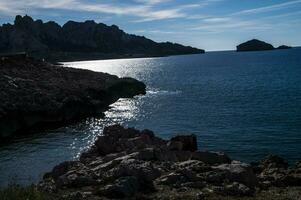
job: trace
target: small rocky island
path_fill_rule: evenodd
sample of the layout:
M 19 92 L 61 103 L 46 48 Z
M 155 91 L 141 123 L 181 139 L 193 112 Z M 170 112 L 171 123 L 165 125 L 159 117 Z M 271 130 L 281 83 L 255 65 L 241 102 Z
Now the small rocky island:
M 269 50 L 282 49 L 286 49 L 293 48 L 285 45 L 282 45 L 277 48 L 274 48 L 274 46 L 270 44 L 263 41 L 257 40 L 258 39 L 255 39 L 248 41 L 237 46 L 237 51 L 260 51 Z
M 11 137 L 18 133 L 24 134 L 35 129 L 60 126 L 70 122 L 90 116 L 102 114 L 109 106 L 120 98 L 129 98 L 141 94 L 145 94 L 146 87 L 144 83 L 131 78 L 119 78 L 116 76 L 104 73 L 94 72 L 88 70 L 76 69 L 55 65 L 29 57 L 25 54 L 4 55 L 0 56 L 0 133 L 0 140 Z
M 68 21 L 62 26 L 52 21 L 44 23 L 42 20 L 34 20 L 29 16 L 23 16 L 17 15 L 13 24 L 3 24 L 0 28 L 0 53 L 19 52 L 25 51 L 32 56 L 50 61 L 65 61 L 86 60 L 97 59 L 120 58 L 143 57 L 149 57 L 164 56 L 186 54 L 195 54 L 204 53 L 204 50 L 169 42 L 164 42 L 158 43 L 145 37 L 126 33 L 114 24 L 110 26 L 90 20 L 83 22 Z
M 53 195 L 60 199 L 118 199 L 122 198 L 131 199 L 230 199 L 258 199 L 292 199 L 298 200 L 301 195 L 301 162 L 290 168 L 285 160 L 277 156 L 269 156 L 260 162 L 249 164 L 233 160 L 224 153 L 198 151 L 196 135 L 179 135 L 168 140 L 164 140 L 158 137 L 150 130 L 144 130 L 140 131 L 132 128 L 125 128 L 119 125 L 114 125 L 105 128 L 92 147 L 81 155 L 79 161 L 67 161 L 58 165 L 50 172 L 45 174 L 38 187 L 41 190 Z

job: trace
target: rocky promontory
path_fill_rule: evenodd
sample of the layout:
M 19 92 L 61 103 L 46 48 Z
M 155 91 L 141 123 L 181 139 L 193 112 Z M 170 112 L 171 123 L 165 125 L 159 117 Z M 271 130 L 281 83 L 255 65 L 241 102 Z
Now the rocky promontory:
M 237 46 L 237 51 L 260 51 L 269 50 L 282 49 L 286 49 L 293 48 L 285 45 L 282 45 L 277 48 L 274 48 L 274 46 L 270 44 L 263 41 L 257 40 L 258 39 L 255 39 L 248 41 Z
M 238 199 L 251 198 L 262 195 L 267 197 L 258 199 L 277 199 L 282 195 L 288 195 L 289 199 L 298 199 L 301 194 L 301 167 L 300 163 L 290 169 L 285 160 L 277 156 L 269 156 L 260 162 L 249 164 L 233 160 L 224 153 L 201 151 L 197 150 L 197 140 L 195 135 L 179 135 L 168 140 L 164 140 L 158 137 L 150 130 L 144 130 L 140 131 L 133 128 L 125 128 L 119 125 L 114 125 L 105 128 L 92 147 L 87 151 L 83 153 L 78 161 L 70 161 L 64 162 L 54 167 L 52 171 L 44 175 L 43 181 L 38 185 L 40 189 L 61 199 L 161 199 L 212 199 L 230 199 L 234 197 Z M 291 189 L 295 193 L 288 194 Z
M 0 136 L 1 140 L 12 136 L 17 133 L 24 134 L 33 130 L 43 128 L 55 126 L 60 126 L 78 119 L 82 119 L 86 117 L 100 114 L 107 109 L 109 105 L 121 98 L 128 98 L 141 94 L 145 94 L 145 84 L 132 78 L 119 78 L 116 76 L 104 73 L 94 72 L 88 70 L 76 69 L 55 65 L 29 57 L 25 54 L 17 54 L 15 55 L 0 55 Z

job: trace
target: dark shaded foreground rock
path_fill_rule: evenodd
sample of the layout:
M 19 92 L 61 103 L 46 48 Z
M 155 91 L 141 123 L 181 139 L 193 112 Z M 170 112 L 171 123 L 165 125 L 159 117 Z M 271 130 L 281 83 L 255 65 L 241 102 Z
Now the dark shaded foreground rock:
M 84 194 L 86 199 L 109 199 L 113 198 L 140 199 L 177 199 L 173 197 L 185 198 L 188 194 L 191 199 L 204 199 L 213 194 L 221 196 L 232 196 L 237 197 L 252 196 L 262 190 L 267 190 L 272 187 L 298 186 L 300 182 L 301 164 L 292 169 L 288 169 L 286 161 L 276 156 L 271 156 L 258 163 L 248 164 L 237 161 L 233 161 L 226 155 L 221 153 L 196 151 L 194 144 L 190 150 L 182 148 L 195 143 L 195 135 L 179 136 L 175 137 L 168 141 L 155 136 L 153 132 L 149 130 L 138 131 L 132 128 L 127 128 L 117 125 L 104 128 L 103 136 L 99 136 L 94 145 L 86 152 L 82 154 L 79 161 L 65 162 L 57 166 L 49 173 L 45 174 L 43 181 L 39 185 L 41 189 L 71 199 L 74 192 Z M 171 142 L 176 141 L 179 148 L 171 148 Z
M 276 48 L 272 45 L 263 41 L 262 41 L 255 39 L 251 39 L 253 40 L 250 40 L 241 44 L 236 47 L 238 52 L 241 51 L 261 51 L 268 50 L 285 49 L 289 49 L 293 47 L 282 45 Z
M 89 116 L 101 114 L 107 109 L 109 105 L 121 98 L 127 98 L 141 94 L 145 94 L 145 84 L 134 79 L 130 78 L 122 78 L 104 73 L 94 72 L 87 70 L 76 69 L 53 65 L 49 63 L 37 60 L 26 56 L 26 54 L 17 54 L 13 55 L 0 56 L 0 138 L 8 138 L 18 133 L 22 133 L 38 128 L 64 125 L 65 123 L 84 118 Z

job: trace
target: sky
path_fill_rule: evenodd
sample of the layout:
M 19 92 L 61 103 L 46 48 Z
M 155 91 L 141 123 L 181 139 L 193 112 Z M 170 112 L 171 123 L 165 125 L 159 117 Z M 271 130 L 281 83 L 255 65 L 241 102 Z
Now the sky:
M 0 24 L 13 22 L 16 15 L 29 15 L 36 19 L 41 19 L 44 21 L 55 21 L 61 25 L 70 20 L 79 21 L 92 20 L 110 25 L 115 24 L 125 31 L 132 34 L 143 35 L 158 42 L 167 41 L 175 42 L 200 48 L 210 51 L 235 49 L 236 45 L 243 42 L 254 38 L 266 41 L 276 46 L 283 44 L 294 46 L 301 46 L 301 0 L 0 0 Z

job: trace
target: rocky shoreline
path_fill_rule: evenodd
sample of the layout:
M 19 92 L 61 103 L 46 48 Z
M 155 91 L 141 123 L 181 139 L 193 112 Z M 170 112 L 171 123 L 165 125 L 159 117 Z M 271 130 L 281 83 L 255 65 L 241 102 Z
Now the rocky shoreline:
M 227 197 L 248 198 L 254 198 L 259 194 L 268 194 L 268 197 L 262 199 L 275 199 L 270 197 L 269 192 L 275 190 L 279 192 L 272 195 L 286 195 L 293 187 L 298 191 L 283 199 L 298 199 L 301 194 L 301 162 L 297 163 L 294 167 L 289 167 L 285 160 L 277 156 L 272 155 L 257 163 L 249 164 L 233 160 L 224 153 L 201 151 L 197 151 L 197 141 L 195 135 L 179 135 L 168 140 L 164 140 L 158 137 L 150 130 L 144 130 L 140 131 L 133 128 L 125 128 L 119 125 L 114 125 L 105 128 L 94 144 L 88 151 L 83 153 L 78 161 L 70 161 L 64 162 L 54 167 L 52 171 L 44 175 L 43 181 L 38 185 L 40 189 L 56 196 L 60 199 L 119 199 L 123 198 L 130 199 L 209 199 L 213 195 L 218 195 L 219 199 L 230 199 Z
M 136 95 L 145 94 L 146 90 L 145 84 L 132 78 L 120 78 L 116 76 L 104 73 L 94 72 L 87 70 L 75 69 L 52 64 L 29 57 L 25 54 L 14 54 L 12 55 L 4 55 L 0 56 L 0 134 L 1 141 L 8 139 L 18 134 L 23 135 L 36 129 L 40 130 L 51 127 L 58 127 L 77 120 L 85 118 L 90 116 L 102 114 L 109 106 L 120 98 L 130 98 Z

